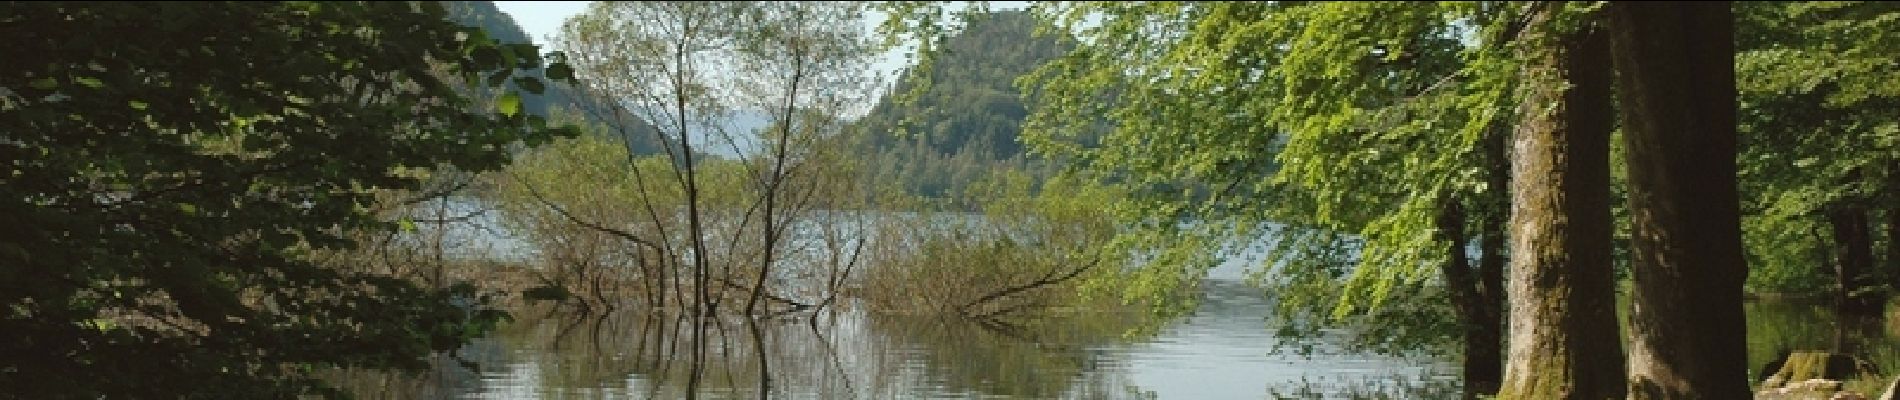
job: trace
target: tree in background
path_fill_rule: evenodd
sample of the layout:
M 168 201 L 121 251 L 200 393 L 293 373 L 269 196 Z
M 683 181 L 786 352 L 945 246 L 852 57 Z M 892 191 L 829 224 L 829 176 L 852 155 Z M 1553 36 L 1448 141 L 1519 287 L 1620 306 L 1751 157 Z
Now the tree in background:
M 1465 122 L 1523 120 L 1514 187 L 1555 191 L 1515 193 L 1519 243 L 1513 253 L 1529 275 L 1574 279 L 1581 291 L 1546 290 L 1518 303 L 1593 316 L 1556 324 L 1568 329 L 1523 333 L 1524 338 L 1569 336 L 1589 343 L 1553 344 L 1512 358 L 1558 357 L 1592 372 L 1542 381 L 1551 368 L 1522 368 L 1530 398 L 1578 389 L 1581 396 L 1746 397 L 1741 304 L 1744 281 L 1756 288 L 1820 288 L 1811 265 L 1834 263 L 1834 285 L 1843 306 L 1878 304 L 1876 215 L 1887 216 L 1887 258 L 1900 259 L 1900 213 L 1885 205 L 1894 203 L 1893 8 L 1872 2 L 1806 2 L 1744 5 L 1740 41 L 1729 4 L 1535 3 L 1510 4 L 1109 3 L 1038 4 L 1035 10 L 1059 32 L 1079 35 L 1079 47 L 1031 76 L 1036 112 L 1027 139 L 1046 151 L 1071 155 L 1099 178 L 1130 186 L 1141 203 L 1128 216 L 1134 225 L 1203 249 L 1166 246 L 1129 275 L 1131 297 L 1167 297 L 1190 291 L 1209 262 L 1205 236 L 1181 235 L 1190 229 L 1215 235 L 1252 232 L 1228 227 L 1271 220 L 1293 229 L 1275 231 L 1283 306 L 1319 297 L 1347 314 L 1422 282 L 1419 265 L 1463 266 L 1459 184 L 1502 182 L 1455 172 L 1460 163 L 1440 152 L 1502 153 L 1497 147 L 1408 135 L 1393 120 L 1461 127 L 1469 139 L 1497 126 L 1404 116 L 1398 105 L 1429 103 L 1432 92 L 1393 91 L 1439 70 L 1382 68 L 1433 58 L 1432 39 L 1448 36 L 1479 50 L 1514 42 L 1495 31 L 1557 36 L 1521 59 L 1500 56 L 1494 48 L 1451 59 L 1465 67 L 1441 81 L 1468 89 L 1462 107 L 1423 107 L 1472 110 Z M 1599 272 L 1626 259 L 1635 285 L 1626 387 L 1617 389 L 1615 362 L 1591 362 L 1615 345 L 1606 332 L 1613 274 Z M 893 5 L 892 30 L 924 36 L 923 51 L 945 30 L 942 8 L 910 1 Z M 1613 59 L 1624 139 L 1598 146 L 1610 136 L 1601 59 Z M 1505 92 L 1531 93 L 1529 106 L 1516 119 L 1495 111 Z M 1523 61 L 1555 68 L 1563 80 L 1527 79 L 1513 67 Z M 1746 254 L 1772 263 L 1753 281 L 1742 249 L 1742 225 L 1756 249 Z M 1608 56 L 1601 45 L 1581 46 L 1596 28 L 1612 38 Z M 1579 130 L 1575 146 L 1538 141 Z M 1555 232 L 1574 233 L 1580 240 L 1536 244 Z M 1567 285 L 1520 278 L 1531 289 L 1558 289 Z M 1604 172 L 1606 154 L 1616 154 L 1627 167 Z M 1453 291 L 1470 278 L 1443 268 Z M 1737 63 L 1740 62 L 1742 127 L 1737 127 Z M 1567 100 L 1552 115 L 1538 99 Z M 1750 133 L 1737 162 L 1737 129 Z M 1621 192 L 1628 207 L 1601 206 Z M 1624 178 L 1627 189 L 1599 187 Z M 1358 269 L 1301 266 L 1359 264 Z M 1394 201 L 1387 189 L 1413 197 Z
M 1163 251 L 1132 275 L 1130 298 L 1174 298 L 1190 291 L 1212 263 L 1222 237 L 1271 237 L 1257 277 L 1274 296 L 1291 333 L 1319 334 L 1321 327 L 1348 325 L 1368 327 L 1359 340 L 1397 353 L 1435 347 L 1447 331 L 1461 333 L 1470 393 L 1490 393 L 1500 381 L 1504 192 L 1508 178 L 1502 146 L 1514 99 L 1503 25 L 1514 21 L 1515 9 L 1499 4 L 1336 3 L 1316 4 L 1212 3 L 1190 5 L 1090 3 L 1045 7 L 1045 19 L 1082 36 L 1083 46 L 1030 76 L 1039 103 L 1029 127 L 1031 144 L 1081 163 L 1089 173 L 1135 188 L 1139 200 L 1125 217 L 1146 229 L 1131 234 L 1128 241 Z M 1482 251 L 1474 269 L 1467 248 L 1475 239 Z M 1476 42 L 1461 40 L 1483 28 Z M 1099 16 L 1101 24 L 1078 24 Z
M 1890 55 L 1900 50 L 1900 42 L 1880 33 L 1900 29 L 1900 4 L 1877 2 L 1801 2 L 1769 3 L 1737 2 L 1737 70 L 1740 99 L 1740 173 L 1745 237 L 1751 267 L 1747 287 L 1755 292 L 1810 293 L 1833 291 L 1838 302 L 1861 311 L 1876 311 L 1900 275 L 1900 246 L 1895 246 L 1900 229 L 1900 168 L 1900 101 L 1900 88 L 1890 78 L 1898 73 Z M 1873 260 L 1883 235 L 1888 266 L 1883 272 Z M 1884 222 L 1885 234 L 1874 229 Z M 1885 222 L 1875 217 L 1876 213 L 1885 213 Z
M 0 385 L 13 395 L 35 398 L 154 397 L 281 398 L 310 393 L 340 396 L 302 373 L 318 367 L 421 368 L 430 353 L 455 349 L 503 318 L 465 284 L 430 289 L 399 277 L 327 268 L 308 258 L 312 252 L 352 248 L 351 233 L 399 229 L 370 211 L 377 192 L 420 188 L 421 171 L 449 167 L 465 171 L 493 170 L 509 161 L 511 146 L 533 145 L 572 131 L 547 128 L 542 118 L 521 112 L 519 95 L 504 92 L 490 110 L 474 106 L 436 66 L 470 82 L 493 77 L 531 89 L 541 80 L 508 73 L 546 66 L 534 45 L 497 45 L 478 29 L 455 25 L 438 2 L 220 2 L 216 3 L 12 3 L 0 9 L 0 31 L 9 38 L 0 65 L 0 157 L 8 160 L 0 179 L 0 257 Z

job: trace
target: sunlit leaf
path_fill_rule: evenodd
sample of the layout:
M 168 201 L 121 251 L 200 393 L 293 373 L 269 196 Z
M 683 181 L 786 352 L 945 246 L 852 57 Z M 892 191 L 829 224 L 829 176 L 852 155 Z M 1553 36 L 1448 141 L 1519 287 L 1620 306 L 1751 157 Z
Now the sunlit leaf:
M 521 105 L 522 99 L 518 94 L 511 92 L 499 96 L 495 101 L 497 111 L 504 115 L 511 116 L 517 115 L 521 110 Z

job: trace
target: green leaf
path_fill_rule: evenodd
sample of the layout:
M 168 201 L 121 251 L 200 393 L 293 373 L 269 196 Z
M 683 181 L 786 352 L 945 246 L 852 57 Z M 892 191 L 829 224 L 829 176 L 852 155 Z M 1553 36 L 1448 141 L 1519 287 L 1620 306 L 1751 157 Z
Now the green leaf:
M 544 93 L 545 87 L 541 80 L 530 77 L 516 77 L 514 80 L 515 84 L 522 89 L 532 94 L 540 95 Z
M 519 95 L 511 92 L 500 96 L 496 101 L 497 110 L 501 113 L 510 117 L 514 116 L 520 112 L 521 104 L 521 99 Z
M 141 111 L 146 110 L 149 106 L 149 104 L 145 102 L 134 100 L 128 102 L 130 107 L 135 110 L 139 110 Z
M 412 219 L 406 217 L 398 220 L 398 226 L 401 232 L 414 232 L 418 229 Z
M 31 88 L 43 90 L 51 90 L 57 87 L 58 83 L 57 80 L 51 77 L 46 77 L 32 81 L 28 84 Z
M 555 80 L 570 81 L 574 80 L 574 71 L 567 63 L 556 63 L 549 66 L 545 72 L 547 78 Z
M 506 82 L 512 76 L 514 69 L 505 68 L 490 74 L 487 80 L 487 84 L 490 86 L 499 86 Z
M 503 58 L 502 54 L 495 45 L 484 45 L 474 49 L 470 55 L 472 59 L 480 69 L 486 69 L 501 64 Z
M 537 46 L 531 43 L 508 44 L 508 49 L 512 56 L 511 60 L 516 60 L 520 67 L 531 68 L 538 67 L 539 61 L 540 58 Z
M 88 77 L 77 77 L 73 79 L 78 84 L 95 89 L 101 88 L 105 85 L 102 81 L 96 78 Z

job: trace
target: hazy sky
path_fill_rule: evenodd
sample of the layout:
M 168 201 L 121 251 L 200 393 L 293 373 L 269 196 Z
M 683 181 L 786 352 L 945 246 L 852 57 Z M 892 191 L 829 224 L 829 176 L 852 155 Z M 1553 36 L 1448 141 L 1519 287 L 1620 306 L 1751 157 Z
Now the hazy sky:
M 557 34 L 562 23 L 569 17 L 584 11 L 589 1 L 495 1 L 494 3 L 504 12 L 510 15 L 526 33 L 546 50 L 548 39 Z M 904 63 L 901 53 L 892 50 L 874 69 L 887 74 L 894 73 L 897 68 Z M 991 3 L 992 9 L 1019 9 L 1027 6 L 1028 2 L 1018 1 L 1000 1 Z M 882 16 L 873 14 L 873 23 L 881 20 Z
M 565 19 L 585 10 L 588 1 L 495 1 L 496 6 L 512 17 L 523 30 L 539 44 L 546 46 L 548 38 L 556 34 Z
M 556 33 L 564 20 L 568 17 L 584 11 L 589 1 L 493 1 L 501 10 L 507 13 L 539 44 L 546 45 L 545 40 Z M 991 4 L 992 9 L 1020 9 L 1026 7 L 1028 2 L 1022 1 L 998 1 Z
M 567 18 L 585 11 L 590 1 L 494 1 L 497 7 L 512 18 L 537 44 L 542 45 L 544 51 L 548 50 L 549 39 L 558 34 L 561 26 Z M 887 77 L 894 75 L 899 68 L 906 63 L 901 50 L 892 50 L 873 66 L 873 70 L 882 73 Z M 1021 9 L 1028 2 L 1010 1 L 1008 2 L 992 2 L 992 9 Z M 882 21 L 883 16 L 875 12 L 868 16 L 873 24 Z M 732 152 L 724 149 L 715 149 L 716 153 L 732 157 Z

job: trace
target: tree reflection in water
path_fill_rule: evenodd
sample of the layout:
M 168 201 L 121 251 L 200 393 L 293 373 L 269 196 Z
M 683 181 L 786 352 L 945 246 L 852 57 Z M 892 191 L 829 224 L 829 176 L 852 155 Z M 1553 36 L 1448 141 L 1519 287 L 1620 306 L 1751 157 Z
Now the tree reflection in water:
M 873 314 L 847 303 L 818 314 L 797 314 L 755 321 L 740 317 L 709 318 L 703 342 L 693 342 L 691 315 L 643 312 L 628 306 L 610 314 L 582 317 L 541 308 L 517 312 L 523 318 L 505 325 L 496 333 L 437 361 L 435 369 L 417 375 L 334 370 L 324 375 L 362 398 L 684 398 L 691 386 L 706 398 L 791 398 L 870 399 L 910 398 L 1133 399 L 1179 396 L 1184 388 L 1225 397 L 1294 397 L 1435 398 L 1457 393 L 1456 382 L 1443 373 L 1394 359 L 1348 356 L 1325 359 L 1274 358 L 1270 333 L 1253 307 L 1215 307 L 1180 329 L 1132 329 L 1146 319 L 1128 312 L 1051 311 L 1032 318 L 983 322 L 934 316 Z M 691 352 L 704 349 L 706 361 L 695 380 Z M 1207 376 L 1216 372 L 1222 377 L 1255 376 L 1241 381 Z M 1126 336 L 1130 331 L 1149 332 L 1147 337 Z

